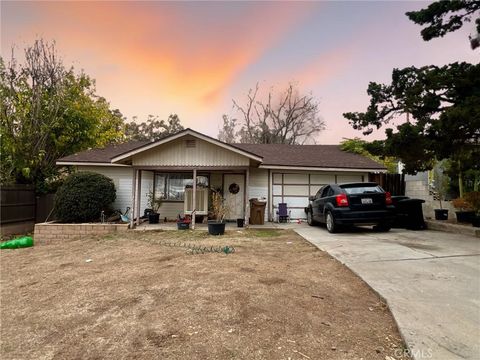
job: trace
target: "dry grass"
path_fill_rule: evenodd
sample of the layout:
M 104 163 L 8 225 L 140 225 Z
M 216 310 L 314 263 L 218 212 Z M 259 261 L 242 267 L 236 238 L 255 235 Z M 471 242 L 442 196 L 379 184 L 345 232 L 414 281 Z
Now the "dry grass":
M 90 238 L 62 243 L 42 244 L 30 248 L 1 251 L 1 358 L 6 359 L 80 358 L 85 359 L 111 358 L 220 359 L 384 359 L 403 346 L 393 319 L 387 308 L 369 288 L 346 268 L 290 231 L 232 231 L 221 237 L 210 237 L 204 232 L 163 232 L 149 233 L 129 232 L 118 237 Z M 167 242 L 208 246 L 233 245 L 237 251 L 233 254 L 210 253 L 201 255 L 188 255 L 185 248 L 161 245 Z

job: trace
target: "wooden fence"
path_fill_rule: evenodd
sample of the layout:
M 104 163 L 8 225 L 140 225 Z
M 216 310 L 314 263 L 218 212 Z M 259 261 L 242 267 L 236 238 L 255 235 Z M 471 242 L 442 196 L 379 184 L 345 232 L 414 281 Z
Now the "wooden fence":
M 14 234 L 23 234 L 33 232 L 34 224 L 38 222 L 45 222 L 50 214 L 49 220 L 53 220 L 50 213 L 53 206 L 53 194 L 42 195 L 41 197 L 36 196 L 34 187 L 30 185 L 17 185 L 2 186 L 0 190 L 0 228 L 2 237 Z
M 405 195 L 405 174 L 388 174 L 382 173 L 378 174 L 370 173 L 369 176 L 369 181 L 378 183 L 384 190 L 390 192 L 392 196 L 401 196 Z

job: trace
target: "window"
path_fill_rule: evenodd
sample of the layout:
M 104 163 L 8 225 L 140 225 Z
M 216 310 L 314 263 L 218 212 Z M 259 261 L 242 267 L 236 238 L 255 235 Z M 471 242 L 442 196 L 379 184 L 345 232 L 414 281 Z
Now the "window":
M 321 187 L 317 192 L 315 196 L 317 199 L 321 198 L 321 196 L 322 192 L 325 187 Z
M 354 187 L 344 187 L 345 192 L 350 195 L 353 194 L 357 194 L 376 193 L 383 193 L 382 187 L 378 186 L 356 186 Z
M 189 186 L 190 188 L 193 184 L 192 177 L 192 173 L 155 173 L 155 197 L 159 197 L 166 200 L 175 201 L 183 201 L 184 199 L 185 187 Z M 208 176 L 204 175 L 198 175 L 197 178 L 197 186 L 209 187 L 209 180 Z
M 328 194 L 331 188 L 330 186 L 327 186 L 323 189 L 321 197 L 323 198 L 328 196 Z

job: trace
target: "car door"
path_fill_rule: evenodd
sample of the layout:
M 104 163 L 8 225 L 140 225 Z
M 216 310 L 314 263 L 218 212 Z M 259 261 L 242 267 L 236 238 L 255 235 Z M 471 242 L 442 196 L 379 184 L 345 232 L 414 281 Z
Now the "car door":
M 321 221 L 325 221 L 324 220 L 325 207 L 328 202 L 330 197 L 334 192 L 331 186 L 326 186 L 323 190 L 321 196 L 319 200 L 319 216 Z
M 323 222 L 324 220 L 324 216 L 325 198 L 331 187 L 327 185 L 319 190 L 313 203 L 313 217 L 315 221 L 319 221 Z
M 321 187 L 317 192 L 315 196 L 311 200 L 311 205 L 312 217 L 315 221 L 318 217 L 318 201 L 320 197 L 323 187 Z

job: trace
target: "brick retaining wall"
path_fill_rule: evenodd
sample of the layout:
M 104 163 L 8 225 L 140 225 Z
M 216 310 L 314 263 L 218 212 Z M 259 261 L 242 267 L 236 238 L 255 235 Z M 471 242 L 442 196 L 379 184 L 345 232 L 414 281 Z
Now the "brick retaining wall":
M 34 235 L 34 240 L 37 242 L 44 242 L 68 240 L 80 237 L 103 235 L 126 231 L 128 228 L 128 224 L 92 224 L 88 223 L 82 224 L 66 224 L 56 223 L 39 223 L 35 224 Z

